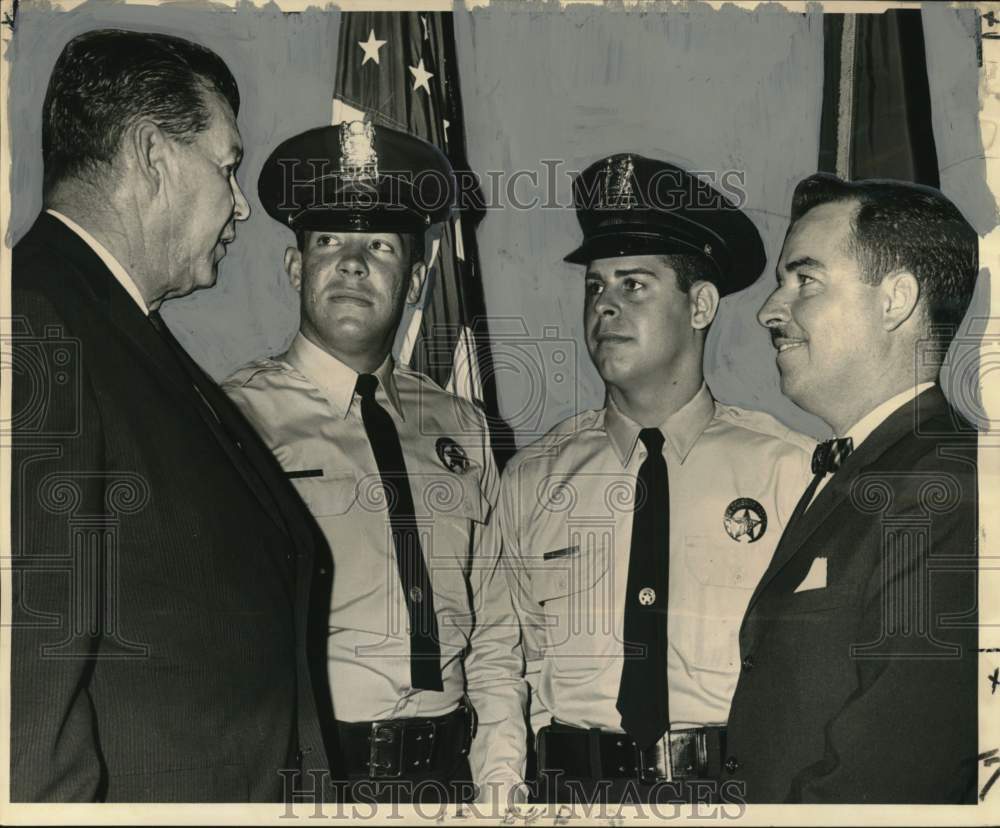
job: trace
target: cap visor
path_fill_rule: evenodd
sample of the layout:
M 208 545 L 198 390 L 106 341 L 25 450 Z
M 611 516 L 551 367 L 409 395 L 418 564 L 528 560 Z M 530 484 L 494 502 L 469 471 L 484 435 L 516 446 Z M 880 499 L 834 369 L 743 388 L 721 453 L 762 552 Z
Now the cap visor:
M 582 245 L 564 257 L 564 261 L 574 264 L 585 264 L 598 259 L 637 255 L 672 254 L 700 252 L 688 245 L 673 239 L 667 239 L 657 235 L 644 233 L 617 233 L 600 236 L 594 236 L 584 241 Z

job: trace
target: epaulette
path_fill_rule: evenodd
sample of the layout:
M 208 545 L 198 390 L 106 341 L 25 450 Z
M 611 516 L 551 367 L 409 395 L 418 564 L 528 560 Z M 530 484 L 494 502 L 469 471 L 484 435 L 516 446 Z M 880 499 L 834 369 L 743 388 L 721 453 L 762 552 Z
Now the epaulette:
M 815 447 L 817 441 L 812 438 L 789 428 L 772 415 L 762 411 L 746 409 L 731 405 L 716 402 L 716 416 L 720 419 L 737 426 L 762 434 L 776 438 L 800 448 L 804 451 L 811 453 Z
M 257 375 L 283 369 L 282 363 L 274 358 L 261 358 L 241 367 L 234 372 L 221 383 L 221 387 L 244 387 Z
M 522 461 L 537 457 L 548 456 L 556 453 L 574 437 L 584 431 L 592 430 L 601 427 L 603 419 L 603 410 L 584 410 L 568 417 L 553 426 L 545 434 L 519 450 L 511 462 Z

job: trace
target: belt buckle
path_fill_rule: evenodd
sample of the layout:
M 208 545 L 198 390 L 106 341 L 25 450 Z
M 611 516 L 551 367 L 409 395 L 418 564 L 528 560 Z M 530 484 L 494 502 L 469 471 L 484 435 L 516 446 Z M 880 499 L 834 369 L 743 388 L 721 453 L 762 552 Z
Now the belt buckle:
M 704 728 L 676 731 L 671 734 L 671 761 L 675 776 L 682 779 L 705 778 L 708 772 L 707 734 Z
M 402 769 L 403 728 L 384 722 L 373 722 L 369 739 L 370 744 L 369 765 L 369 776 L 374 779 L 385 778 L 393 779 L 400 777 Z M 395 746 L 394 751 L 391 746 Z
M 673 780 L 673 772 L 670 747 L 670 735 L 669 730 L 648 749 L 642 750 L 636 747 L 638 758 L 638 779 L 640 783 L 650 785 L 660 782 L 669 782 Z

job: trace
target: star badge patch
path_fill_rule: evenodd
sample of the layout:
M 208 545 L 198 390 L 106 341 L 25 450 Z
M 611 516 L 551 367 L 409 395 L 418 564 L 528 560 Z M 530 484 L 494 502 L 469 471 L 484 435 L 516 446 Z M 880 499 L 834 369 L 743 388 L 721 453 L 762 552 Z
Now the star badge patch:
M 436 452 L 439 459 L 446 468 L 456 474 L 464 474 L 470 466 L 469 459 L 460 445 L 450 437 L 440 437 L 436 443 Z
M 765 532 L 767 525 L 767 515 L 762 505 L 757 501 L 751 498 L 738 498 L 730 503 L 726 509 L 724 517 L 724 527 L 727 534 L 734 540 L 740 543 L 752 543 L 760 539 Z

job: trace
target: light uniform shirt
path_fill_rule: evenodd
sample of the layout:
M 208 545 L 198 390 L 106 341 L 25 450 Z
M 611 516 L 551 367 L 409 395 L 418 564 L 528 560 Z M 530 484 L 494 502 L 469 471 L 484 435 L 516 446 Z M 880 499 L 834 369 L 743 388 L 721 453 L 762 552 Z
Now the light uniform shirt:
M 855 425 L 850 428 L 844 436 L 852 438 L 853 444 L 852 451 L 856 451 L 867 437 L 886 419 L 895 411 L 934 385 L 934 382 L 926 382 L 905 390 L 882 403 L 858 421 Z M 809 503 L 810 507 L 820 492 L 834 475 L 827 473 L 820 481 Z
M 555 427 L 545 438 L 519 452 L 504 471 L 499 510 L 515 600 L 522 623 L 532 691 L 532 725 L 535 732 L 553 719 L 572 726 L 623 731 L 616 706 L 623 662 L 623 625 L 636 477 L 647 451 L 638 438 L 640 428 L 609 401 L 605 409 L 584 412 Z M 725 724 L 739 672 L 738 630 L 752 591 L 769 563 L 785 524 L 809 480 L 813 441 L 790 430 L 768 415 L 716 403 L 705 386 L 661 426 L 669 481 L 669 520 L 668 677 L 671 726 L 677 728 Z
M 391 356 L 375 373 L 379 381 L 375 399 L 394 420 L 404 455 L 439 628 L 443 693 L 411 688 L 408 619 L 378 468 L 364 428 L 359 397 L 353 392 L 358 374 L 299 334 L 282 357 L 257 361 L 233 374 L 222 386 L 258 430 L 294 483 L 328 540 L 335 566 L 329 619 L 328 664 L 335 718 L 348 722 L 445 715 L 456 708 L 466 691 L 480 719 L 470 758 L 475 781 L 515 786 L 523 779 L 525 750 L 523 711 L 526 696 L 518 629 L 506 580 L 499 567 L 500 533 L 490 518 L 500 485 L 483 416 L 475 406 L 443 391 L 422 375 L 393 363 Z
M 110 251 L 88 232 L 70 218 L 52 209 L 47 209 L 46 212 L 61 221 L 82 239 L 94 252 L 140 309 L 144 315 L 149 316 L 149 310 L 140 291 L 126 270 Z

